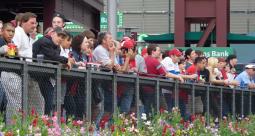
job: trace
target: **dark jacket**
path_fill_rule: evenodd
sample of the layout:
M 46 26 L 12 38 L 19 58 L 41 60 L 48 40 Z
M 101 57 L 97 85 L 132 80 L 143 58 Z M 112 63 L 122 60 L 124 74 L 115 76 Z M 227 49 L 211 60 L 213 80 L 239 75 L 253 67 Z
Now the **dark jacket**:
M 60 47 L 53 42 L 51 37 L 45 37 L 45 36 L 36 41 L 33 45 L 33 58 L 37 58 L 38 53 L 39 54 L 43 54 L 44 56 L 44 60 L 48 60 L 60 62 L 60 63 L 65 64 L 68 62 L 68 59 L 62 56 L 60 56 L 60 51 L 61 51 Z

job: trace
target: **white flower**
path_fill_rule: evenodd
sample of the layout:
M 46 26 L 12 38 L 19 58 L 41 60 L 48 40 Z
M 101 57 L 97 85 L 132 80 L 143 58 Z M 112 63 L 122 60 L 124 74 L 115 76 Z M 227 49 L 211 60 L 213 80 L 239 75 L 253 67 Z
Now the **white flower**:
M 125 119 L 124 122 L 125 125 L 128 125 L 128 119 Z
M 18 128 L 16 131 L 18 136 L 20 135 L 20 130 Z
M 147 120 L 147 117 L 145 113 L 142 113 L 142 115 L 141 119 L 143 120 Z
M 145 125 L 146 125 L 150 126 L 151 124 L 150 120 L 149 122 L 148 120 L 146 123 L 145 121 Z
M 148 127 L 149 130 L 153 130 L 153 127 Z

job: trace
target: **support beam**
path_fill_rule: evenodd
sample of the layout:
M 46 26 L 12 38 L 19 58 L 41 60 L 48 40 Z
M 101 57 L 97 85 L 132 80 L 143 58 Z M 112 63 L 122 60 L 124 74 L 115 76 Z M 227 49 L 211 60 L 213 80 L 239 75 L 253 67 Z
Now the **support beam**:
M 214 19 L 212 19 L 209 23 L 201 38 L 198 43 L 198 46 L 203 46 L 211 33 L 214 29 L 215 28 L 215 24 L 216 20 Z
M 174 44 L 175 42 L 175 47 L 183 47 L 185 44 L 185 0 L 175 0 L 175 39 Z
M 228 30 L 227 32 L 229 25 L 228 27 L 228 23 L 227 18 L 228 20 L 227 14 L 228 16 L 227 5 L 228 4 L 227 0 L 216 0 L 216 45 L 219 47 L 226 47 L 227 45 L 227 36 Z
M 43 19 L 44 21 L 43 26 L 43 30 L 45 30 L 49 27 L 52 26 L 52 18 L 54 13 L 55 5 L 55 0 L 43 0 L 44 9 L 43 10 Z

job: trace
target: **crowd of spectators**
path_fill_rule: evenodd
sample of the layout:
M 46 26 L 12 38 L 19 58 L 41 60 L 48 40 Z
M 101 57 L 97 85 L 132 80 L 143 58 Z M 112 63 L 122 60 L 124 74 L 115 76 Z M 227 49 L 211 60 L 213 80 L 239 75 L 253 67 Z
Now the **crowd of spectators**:
M 184 51 L 174 48 L 163 53 L 159 45 L 151 44 L 141 50 L 141 54 L 138 53 L 136 43 L 132 37 L 125 37 L 120 41 L 116 41 L 109 32 L 97 32 L 93 30 L 87 30 L 73 37 L 69 32 L 64 29 L 65 23 L 65 18 L 59 14 L 54 15 L 52 22 L 52 27 L 47 28 L 43 34 L 37 33 L 40 28 L 36 20 L 37 16 L 33 13 L 28 12 L 17 14 L 15 20 L 9 22 L 0 22 L 1 31 L 0 32 L 0 55 L 9 59 L 25 61 L 29 61 L 39 62 L 39 59 L 52 61 L 46 63 L 62 63 L 63 67 L 69 70 L 73 68 L 86 69 L 90 66 L 95 66 L 105 72 L 113 72 L 127 74 L 133 74 L 153 78 L 162 78 L 174 81 L 194 83 L 220 85 L 233 88 L 236 87 L 255 89 L 254 79 L 255 73 L 255 65 L 251 64 L 245 66 L 245 70 L 238 75 L 235 69 L 237 62 L 237 57 L 234 55 L 230 55 L 226 58 L 213 58 L 215 57 L 206 58 L 201 51 L 190 48 Z M 154 86 L 140 86 L 140 99 L 138 100 L 134 96 L 135 88 L 133 84 L 124 82 L 118 82 L 117 87 L 118 106 L 121 113 L 127 113 L 131 112 L 135 102 L 133 101 L 138 101 L 144 107 L 144 112 L 148 114 L 152 112 L 156 107 L 156 92 Z M 7 123 L 13 114 L 21 108 L 22 81 L 21 76 L 13 72 L 9 72 L 1 71 L 0 93 L 1 101 L 1 111 L 6 113 L 6 119 Z M 74 87 L 82 83 L 78 80 L 69 81 L 62 78 L 62 87 L 61 91 L 62 97 L 62 109 L 67 111 L 67 115 L 73 116 L 77 119 L 83 118 L 85 112 L 85 93 L 79 93 L 86 88 L 80 87 Z M 32 90 L 41 96 L 42 102 L 37 110 L 49 115 L 52 113 L 54 104 L 55 79 L 51 77 L 42 75 L 39 78 L 33 77 L 29 83 L 30 88 L 37 88 Z M 112 97 L 113 93 L 113 89 L 110 81 L 96 80 L 92 80 L 92 93 L 103 93 L 104 116 L 108 116 L 112 114 L 113 104 Z M 174 104 L 173 90 L 162 87 L 160 89 L 166 106 L 166 110 L 171 110 Z M 187 113 L 186 106 L 189 101 L 190 92 L 183 90 L 179 90 L 179 105 L 183 116 Z M 231 102 L 229 96 L 225 96 L 223 104 L 225 114 L 230 112 L 228 108 Z M 94 98 L 92 111 L 98 110 L 98 105 L 102 104 L 101 98 Z M 10 56 L 10 44 L 16 45 L 15 52 L 15 56 Z M 205 101 L 206 97 L 204 94 L 198 94 L 204 106 L 206 105 Z M 209 97 L 217 104 L 219 98 L 213 95 Z M 77 90 L 70 97 L 63 97 L 73 90 Z M 10 86 L 10 81 L 16 84 Z M 70 103 L 71 99 L 74 104 Z

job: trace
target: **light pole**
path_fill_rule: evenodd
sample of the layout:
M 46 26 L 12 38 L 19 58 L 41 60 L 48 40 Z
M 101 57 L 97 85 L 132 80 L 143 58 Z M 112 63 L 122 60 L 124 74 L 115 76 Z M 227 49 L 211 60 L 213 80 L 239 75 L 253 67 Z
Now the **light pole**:
M 108 32 L 110 32 L 111 33 L 113 38 L 116 39 L 117 37 L 117 18 L 116 20 L 117 12 L 117 0 L 107 0 L 107 4 L 108 10 L 107 8 L 108 16 Z

